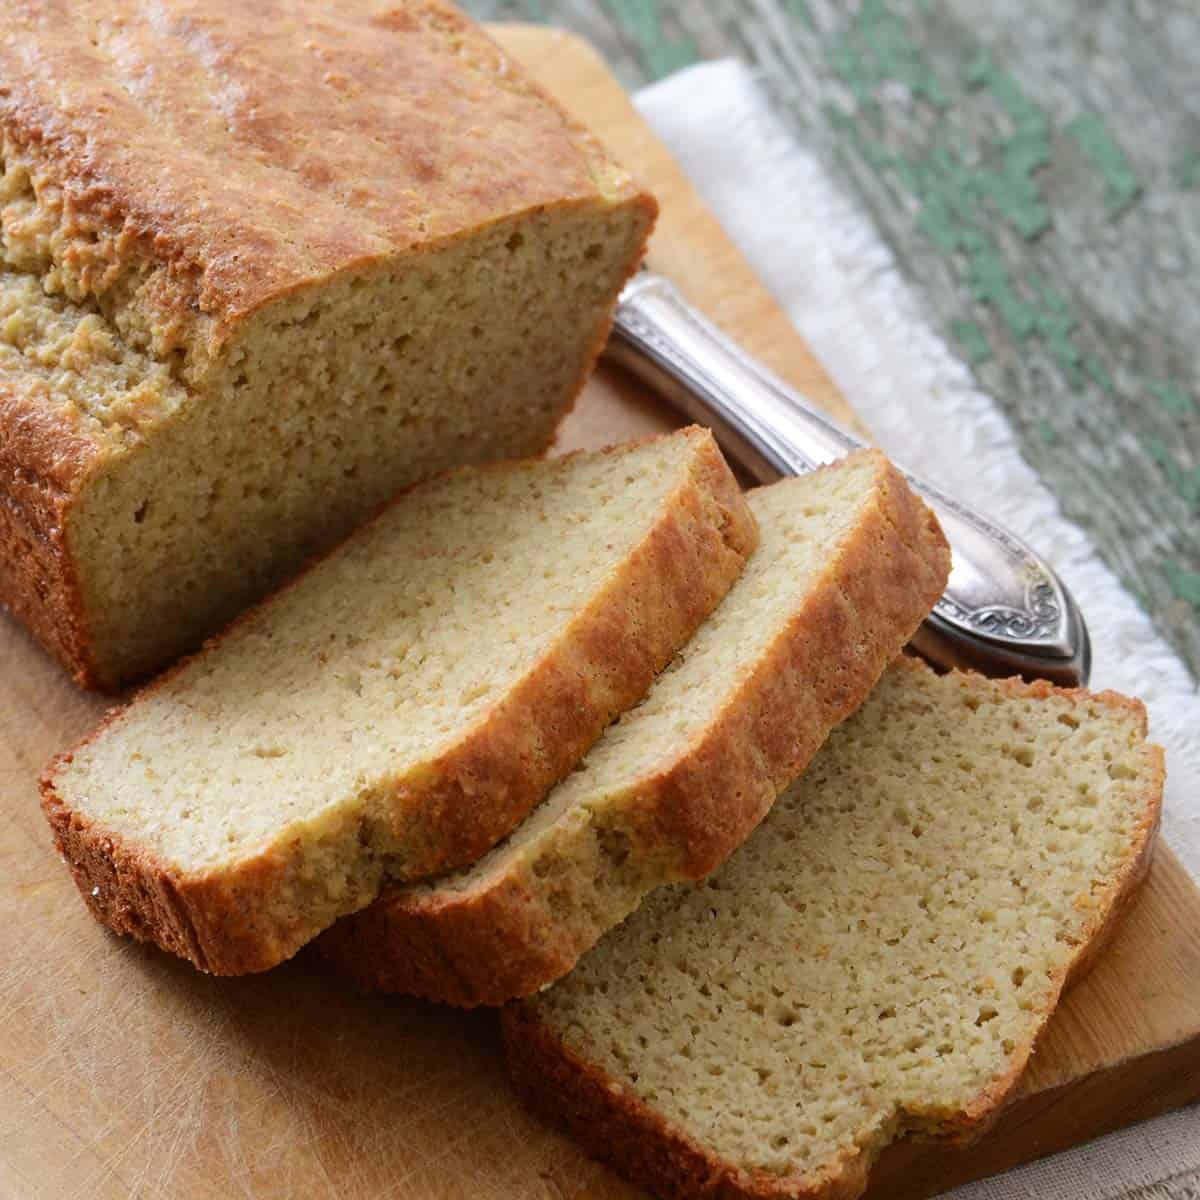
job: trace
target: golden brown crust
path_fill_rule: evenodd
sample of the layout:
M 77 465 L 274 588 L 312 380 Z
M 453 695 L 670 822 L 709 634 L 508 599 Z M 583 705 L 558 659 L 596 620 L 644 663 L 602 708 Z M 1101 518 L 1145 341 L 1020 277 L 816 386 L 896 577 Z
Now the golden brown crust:
M 153 22 L 124 0 L 14 0 L 5 9 L 5 37 L 0 43 L 0 126 L 14 145 L 36 153 L 46 173 L 62 187 L 71 223 L 96 235 L 96 246 L 79 266 L 89 290 L 110 286 L 106 274 L 135 260 L 163 269 L 154 303 L 185 323 L 204 315 L 203 334 L 215 348 L 246 315 L 298 288 L 445 241 L 519 213 L 578 201 L 627 199 L 635 190 L 598 146 L 475 25 L 442 0 L 362 0 L 334 7 L 316 0 L 169 0 Z
M 75 487 L 95 449 L 68 424 L 55 418 L 42 399 L 24 396 L 13 381 L 0 376 L 0 598 L 49 652 L 60 660 L 82 686 L 99 686 L 102 682 L 93 660 L 75 566 L 67 541 L 67 529 Z
M 0 150 L 31 169 L 41 200 L 53 195 L 55 268 L 66 294 L 83 303 L 98 298 L 120 307 L 132 340 L 167 362 L 179 357 L 193 382 L 253 313 L 299 289 L 317 287 L 346 272 L 389 268 L 506 220 L 579 206 L 639 209 L 647 231 L 657 209 L 591 136 L 468 19 L 440 0 L 357 0 L 335 7 L 312 0 L 168 0 L 152 22 L 128 0 L 15 0 L 5 7 L 0 53 Z M 120 668 L 89 638 L 79 566 L 72 558 L 70 525 L 86 477 L 122 452 L 39 391 L 39 380 L 0 377 L 0 599 L 85 687 L 116 688 Z M 605 326 L 580 361 L 579 392 L 604 341 Z
M 972 1141 L 988 1128 L 1011 1098 L 1033 1050 L 1064 990 L 1087 970 L 1134 899 L 1150 865 L 1159 824 L 1165 772 L 1161 747 L 1145 744 L 1146 783 L 1139 800 L 1139 820 L 1129 859 L 1103 895 L 1094 898 L 1093 918 L 1043 1008 L 1041 1025 L 1024 1045 L 1014 1048 L 1006 1072 L 957 1114 L 899 1112 L 868 1145 L 812 1174 L 785 1176 L 745 1170 L 712 1154 L 634 1093 L 566 1045 L 539 1017 L 536 1000 L 511 1003 L 503 1009 L 502 1026 L 506 1060 L 513 1084 L 523 1101 L 548 1123 L 571 1134 L 590 1155 L 610 1164 L 632 1181 L 663 1197 L 733 1200 L 852 1200 L 865 1190 L 872 1164 L 888 1143 L 905 1134 L 960 1143 Z M 1001 682 L 1009 694 L 1042 697 L 1055 695 L 1135 711 L 1145 732 L 1145 712 L 1141 703 L 1113 692 L 1091 693 L 1014 679 Z M 929 670 L 918 660 L 902 659 L 904 669 Z M 962 687 L 971 687 L 980 677 L 961 672 Z
M 694 429 L 684 434 L 694 442 L 689 476 L 667 501 L 657 522 L 558 643 L 533 665 L 523 681 L 454 747 L 415 778 L 405 777 L 394 796 L 395 836 L 406 844 L 405 865 L 414 878 L 472 861 L 512 828 L 573 765 L 613 717 L 639 699 L 657 672 L 718 603 L 741 570 L 757 539 L 757 526 L 709 431 Z M 107 832 L 70 807 L 53 786 L 57 766 L 70 761 L 70 753 L 53 763 L 42 779 L 43 807 L 92 915 L 115 930 L 154 942 L 216 974 L 239 974 L 271 968 L 321 931 L 271 917 L 271 900 L 282 889 L 304 889 L 305 847 L 298 842 L 278 844 L 227 871 L 188 876 Z M 175 674 L 174 670 L 148 687 L 144 696 Z
M 46 779 L 41 782 L 43 808 L 54 832 L 56 847 L 67 863 L 93 915 L 116 931 L 131 933 L 140 940 L 155 942 L 174 953 L 196 962 L 203 959 L 203 950 L 189 922 L 186 905 L 181 902 L 170 872 L 150 856 L 124 846 L 119 840 L 108 838 L 84 817 L 64 803 Z
M 796 613 L 736 692 L 721 715 L 671 767 L 636 782 L 613 815 L 611 832 L 619 839 L 623 870 L 639 872 L 644 890 L 672 880 L 699 878 L 719 866 L 754 829 L 782 789 L 803 770 L 832 728 L 856 709 L 945 588 L 950 552 L 935 518 L 881 453 L 865 452 L 875 460 L 875 501 L 844 548 L 827 566 L 805 609 Z M 592 872 L 580 865 L 566 882 L 525 861 L 482 886 L 458 892 L 392 888 L 370 907 L 341 921 L 321 938 L 322 950 L 362 986 L 407 992 L 458 1005 L 496 1004 L 530 994 L 566 973 L 606 929 L 598 900 L 613 865 L 600 860 Z

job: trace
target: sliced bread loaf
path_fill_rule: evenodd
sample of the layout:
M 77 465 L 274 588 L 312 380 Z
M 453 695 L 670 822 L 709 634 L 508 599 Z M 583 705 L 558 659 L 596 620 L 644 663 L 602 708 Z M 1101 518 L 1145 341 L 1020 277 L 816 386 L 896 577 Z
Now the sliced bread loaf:
M 935 519 L 880 453 L 866 451 L 822 471 L 757 490 L 748 497 L 760 530 L 761 542 L 734 588 L 640 703 L 605 733 L 581 765 L 502 843 L 471 868 L 442 880 L 387 889 L 376 903 L 335 925 L 320 940 L 325 953 L 361 983 L 463 1005 L 494 1004 L 529 994 L 565 973 L 604 932 L 625 917 L 650 889 L 668 881 L 699 878 L 720 864 L 753 829 L 784 786 L 802 770 L 832 728 L 857 707 L 940 594 L 948 577 L 949 553 Z
M 188 650 L 352 528 L 400 488 L 452 466 L 535 454 L 547 445 L 603 344 L 618 290 L 641 257 L 656 205 L 586 132 L 469 19 L 442 0 L 290 0 L 262 5 L 241 0 L 90 0 L 86 3 L 7 0 L 0 24 L 0 598 L 84 684 L 112 687 Z
M 460 471 L 411 490 L 331 554 L 113 717 L 87 742 L 55 763 L 43 783 L 44 807 L 92 913 L 115 929 L 152 941 L 217 974 L 272 967 L 345 913 L 372 901 L 386 878 L 416 878 L 472 862 L 509 831 L 577 761 L 613 717 L 633 703 L 728 590 L 757 540 L 754 519 L 709 432 L 695 429 L 606 452 Z
M 1013 1088 L 1065 985 L 1093 953 L 1145 872 L 1158 822 L 1163 780 L 1162 752 L 1145 741 L 1145 712 L 1134 700 L 960 674 L 940 676 L 902 659 L 853 718 L 843 724 L 743 847 L 705 883 L 661 889 L 553 988 L 505 1012 L 505 1044 L 514 1082 L 531 1105 L 631 1178 L 662 1196 L 829 1198 L 860 1195 L 880 1149 L 903 1134 L 966 1139 L 981 1129 Z

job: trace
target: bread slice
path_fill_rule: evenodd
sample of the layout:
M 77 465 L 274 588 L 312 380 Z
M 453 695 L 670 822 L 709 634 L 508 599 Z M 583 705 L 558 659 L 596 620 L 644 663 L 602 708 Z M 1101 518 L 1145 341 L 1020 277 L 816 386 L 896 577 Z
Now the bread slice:
M 1145 742 L 1145 712 L 1136 700 L 955 673 L 940 678 L 910 659 L 896 663 L 857 714 L 835 731 L 805 774 L 734 856 L 704 884 L 661 889 L 552 989 L 505 1011 L 505 1043 L 513 1080 L 528 1103 L 632 1179 L 662 1197 L 850 1198 L 863 1192 L 872 1162 L 887 1143 L 905 1134 L 966 1140 L 981 1130 L 1012 1091 L 1067 981 L 1089 960 L 1146 871 L 1158 822 L 1164 773 L 1161 750 Z
M 736 483 L 708 431 L 694 429 L 605 452 L 461 471 L 411 490 L 329 556 L 113 716 L 89 741 L 54 763 L 43 783 L 44 807 L 85 899 L 98 919 L 224 975 L 265 969 L 284 959 L 340 916 L 373 900 L 386 878 L 410 879 L 464 865 L 490 849 L 572 767 L 613 717 L 635 701 L 731 586 L 757 540 L 755 524 Z
M 529 994 L 565 973 L 604 932 L 625 917 L 651 888 L 672 880 L 699 878 L 719 865 L 759 822 L 781 789 L 801 771 L 833 726 L 857 707 L 940 594 L 948 577 L 949 551 L 934 518 L 881 453 L 865 452 L 811 475 L 782 481 L 749 494 L 762 538 L 746 569 L 725 599 L 640 703 L 604 734 L 581 765 L 509 838 L 471 868 L 445 879 L 389 889 L 373 905 L 333 926 L 320 940 L 325 952 L 360 983 L 462 1005 L 493 1004 Z
M 0 598 L 85 685 L 109 687 L 150 672 L 207 636 L 351 529 L 400 488 L 456 465 L 532 455 L 545 448 L 603 344 L 618 290 L 641 257 L 656 205 L 585 131 L 470 20 L 441 0 L 293 0 L 264 9 L 246 0 L 107 0 L 48 4 L 21 0 L 3 5 L 0 87 Z

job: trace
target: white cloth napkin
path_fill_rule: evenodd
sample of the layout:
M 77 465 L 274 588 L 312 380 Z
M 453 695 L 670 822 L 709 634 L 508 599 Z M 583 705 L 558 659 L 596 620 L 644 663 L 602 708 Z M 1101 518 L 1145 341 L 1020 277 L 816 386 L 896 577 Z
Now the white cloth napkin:
M 936 333 L 865 213 L 776 117 L 748 67 L 731 60 L 691 67 L 636 94 L 637 108 L 674 154 L 742 252 L 767 284 L 881 446 L 906 466 L 992 515 L 1032 545 L 1055 566 L 1084 608 L 1095 652 L 1091 686 L 1137 695 L 1147 703 L 1152 736 L 1166 748 L 1168 779 L 1163 825 L 1165 838 L 1195 876 L 1200 878 L 1200 697 L 1184 666 L 1102 561 L 1085 533 L 1063 517 L 1053 496 L 1020 455 L 1008 421 Z M 1200 1169 L 1200 1112 L 1193 1108 L 953 1193 L 957 1200 L 1076 1199 L 1107 1200 L 1151 1187 L 1144 1200 L 1193 1195 Z

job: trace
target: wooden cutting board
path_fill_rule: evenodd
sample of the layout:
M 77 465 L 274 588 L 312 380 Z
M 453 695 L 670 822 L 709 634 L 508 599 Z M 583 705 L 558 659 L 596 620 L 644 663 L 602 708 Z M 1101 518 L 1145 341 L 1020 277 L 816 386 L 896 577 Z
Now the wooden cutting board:
M 94 724 L 103 704 L 78 692 L 13 623 L 0 616 L 0 963 L 0 1198 L 126 1200 L 130 1197 L 389 1200 L 635 1198 L 635 1192 L 520 1111 L 505 1086 L 493 1013 L 464 1014 L 405 1000 L 357 996 L 303 957 L 265 976 L 228 981 L 205 977 L 165 955 L 110 936 L 89 919 L 54 852 L 36 802 L 35 777 L 43 762 Z M 1053 1022 L 1016 1103 L 987 1140 L 966 1151 L 901 1146 L 881 1163 L 876 1196 L 919 1197 L 1097 1135 L 1200 1097 L 1200 895 L 1170 854 L 1161 850 L 1143 894 L 1093 975 L 1075 990 Z M 501 39 L 600 133 L 657 190 L 665 209 L 652 256 L 713 318 L 830 412 L 853 419 L 835 389 L 589 48 L 565 35 L 506 27 Z M 562 434 L 561 445 L 592 445 L 673 424 L 672 416 L 615 373 L 601 372 Z

